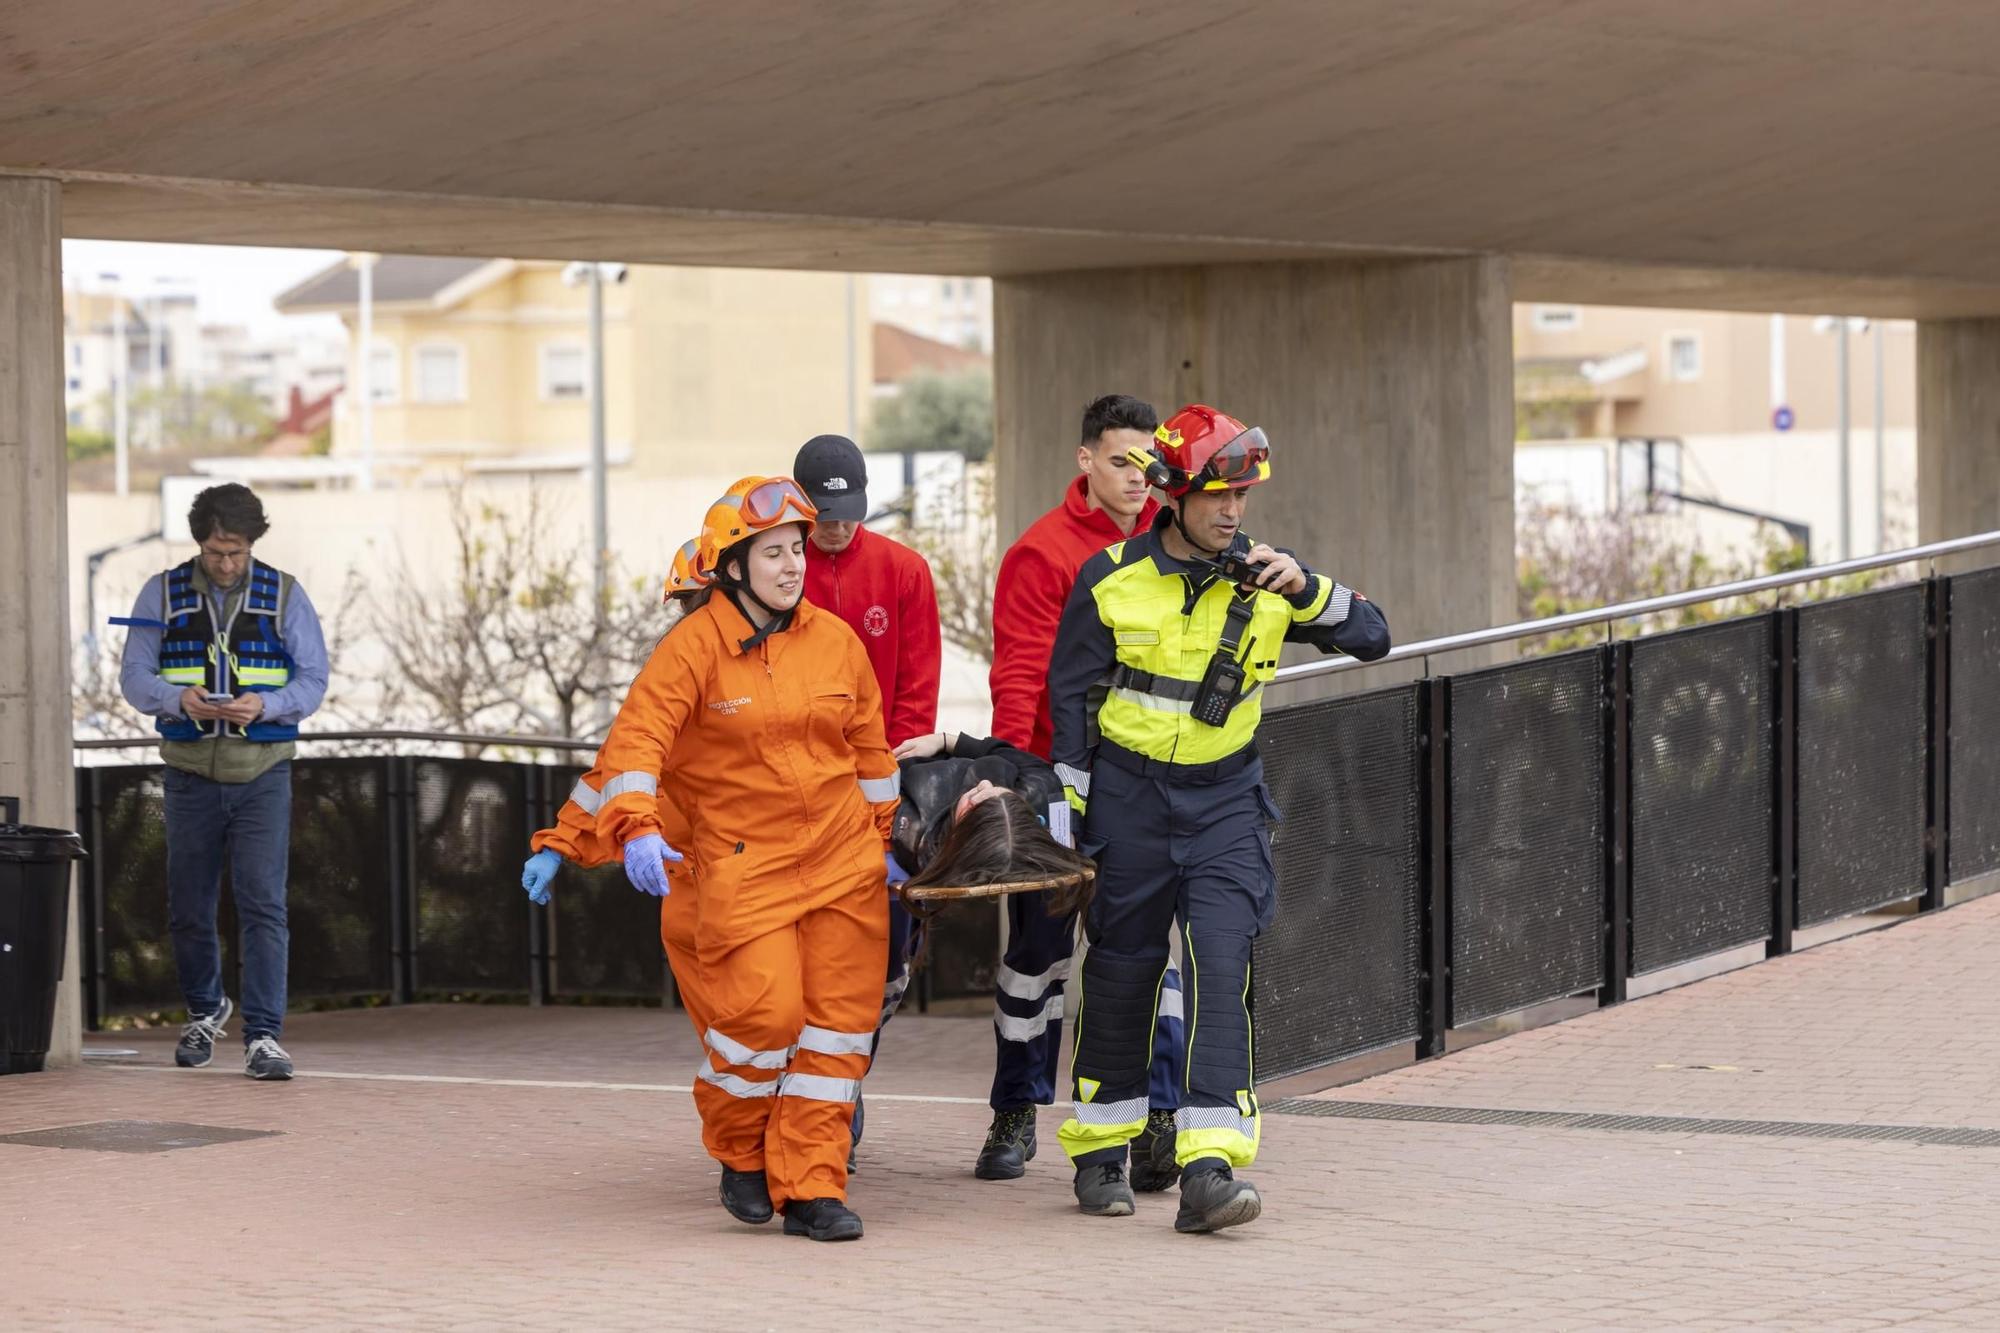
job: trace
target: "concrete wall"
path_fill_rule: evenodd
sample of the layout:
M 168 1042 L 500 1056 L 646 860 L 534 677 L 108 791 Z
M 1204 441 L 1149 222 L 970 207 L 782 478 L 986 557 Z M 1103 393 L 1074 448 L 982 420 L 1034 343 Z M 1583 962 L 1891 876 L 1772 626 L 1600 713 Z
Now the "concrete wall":
M 1514 601 L 1511 315 L 1506 264 L 1494 259 L 1380 263 L 1310 263 L 1115 270 L 1002 278 L 995 283 L 997 500 L 1003 542 L 1049 506 L 1072 475 L 1081 409 L 1096 394 L 1125 391 L 1150 399 L 1164 415 L 1187 401 L 1202 401 L 1265 428 L 1272 439 L 1274 480 L 1257 492 L 1245 525 L 1254 535 L 1297 548 L 1306 562 L 1364 591 L 1382 605 L 1400 642 L 1509 622 Z
M 0 793 L 23 797 L 22 817 L 29 823 L 68 828 L 75 822 L 70 746 L 69 608 L 58 554 L 67 549 L 66 468 L 60 256 L 61 214 L 60 189 L 52 180 L 0 179 Z M 51 1062 L 74 1063 L 79 1055 L 80 1022 L 75 894 L 71 895 L 70 924 Z
M 1923 541 L 1942 540 L 2000 529 L 2000 318 L 1926 322 L 1918 328 L 1918 471 L 1919 527 Z M 1948 563 L 1949 568 L 1961 569 L 2000 564 L 2000 548 L 1989 548 Z

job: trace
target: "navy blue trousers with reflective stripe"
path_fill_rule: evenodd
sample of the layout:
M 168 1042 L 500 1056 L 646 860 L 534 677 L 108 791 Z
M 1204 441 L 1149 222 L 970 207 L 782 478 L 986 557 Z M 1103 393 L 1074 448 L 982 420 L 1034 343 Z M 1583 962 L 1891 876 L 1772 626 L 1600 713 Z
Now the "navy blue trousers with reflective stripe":
M 1267 827 L 1276 814 L 1265 791 L 1259 761 L 1217 782 L 1194 785 L 1169 784 L 1101 761 L 1095 767 L 1082 848 L 1097 859 L 1098 873 L 1085 927 L 1091 948 L 1086 961 L 1075 1073 L 1101 1081 L 1093 1100 L 1104 1105 L 1121 1102 L 1146 1092 L 1144 1081 L 1131 1078 L 1125 1053 L 1144 1042 L 1145 1001 L 1104 990 L 1093 1003 L 1092 986 L 1118 988 L 1151 985 L 1167 966 L 1168 932 L 1177 918 L 1183 931 L 1182 988 L 1187 1033 L 1179 1103 L 1182 1108 L 1243 1109 L 1254 1087 L 1250 1028 L 1246 999 L 1251 943 L 1275 916 L 1276 886 Z
M 996 1068 L 988 1102 L 996 1112 L 1053 1103 L 1062 1040 L 1065 982 L 1061 974 L 1072 958 L 1075 914 L 1052 918 L 1047 912 L 1045 893 L 1010 894 L 1006 899 L 1009 941 L 995 993 Z M 1180 981 L 1171 971 L 1167 985 L 1177 993 L 1156 1021 L 1149 1087 L 1150 1108 L 1171 1111 L 1180 1105 L 1181 1070 L 1185 1044 L 1183 1021 L 1175 1007 Z M 1050 979 L 1036 986 L 1023 983 L 1046 977 Z M 1168 928 L 1163 927 L 1160 936 L 1163 948 Z

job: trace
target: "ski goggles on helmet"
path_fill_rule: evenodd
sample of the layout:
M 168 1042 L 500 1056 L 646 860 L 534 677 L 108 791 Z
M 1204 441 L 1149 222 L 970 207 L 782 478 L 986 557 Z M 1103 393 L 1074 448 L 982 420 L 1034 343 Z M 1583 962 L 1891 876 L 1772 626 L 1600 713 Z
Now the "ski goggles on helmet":
M 798 483 L 788 477 L 772 477 L 739 496 L 723 498 L 719 503 L 733 503 L 744 518 L 757 528 L 774 526 L 785 519 L 787 510 L 791 510 L 791 520 L 813 522 L 817 517 L 817 510 Z
M 713 585 L 713 576 L 701 568 L 699 558 L 700 538 L 695 538 L 684 543 L 676 552 L 671 563 L 670 572 L 665 584 L 663 602 L 670 602 L 676 597 L 692 593 Z

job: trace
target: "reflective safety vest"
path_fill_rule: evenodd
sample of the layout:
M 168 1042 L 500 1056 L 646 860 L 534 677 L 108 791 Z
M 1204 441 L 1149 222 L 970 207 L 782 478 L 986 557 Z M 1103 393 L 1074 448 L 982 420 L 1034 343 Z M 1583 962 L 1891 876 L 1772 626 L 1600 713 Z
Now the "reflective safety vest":
M 172 684 L 232 695 L 279 690 L 290 681 L 294 660 L 284 646 L 280 630 L 284 606 L 293 585 L 292 578 L 278 569 L 252 561 L 241 593 L 226 623 L 218 627 L 214 622 L 211 600 L 194 586 L 196 562 L 193 558 L 164 574 L 164 629 L 160 651 L 160 676 Z M 247 728 L 219 721 L 199 722 L 185 717 L 163 716 L 156 720 L 157 729 L 165 739 L 188 742 L 225 734 L 261 742 L 291 741 L 299 735 L 297 725 L 254 721 Z
M 1166 560 L 1155 530 L 1110 547 L 1086 566 L 1080 580 L 1113 644 L 1116 662 L 1092 692 L 1096 738 L 1147 759 L 1180 766 L 1205 766 L 1231 757 L 1253 742 L 1261 717 L 1263 687 L 1276 676 L 1282 645 L 1307 627 L 1335 621 L 1346 614 L 1351 593 L 1327 576 L 1314 574 L 1303 607 L 1276 593 L 1258 591 L 1247 600 L 1248 620 L 1239 632 L 1236 658 L 1245 676 L 1237 703 L 1221 725 L 1207 725 L 1190 715 L 1198 687 L 1228 628 L 1230 606 L 1237 600 L 1236 587 L 1218 578 L 1199 587 L 1172 560 L 1173 573 L 1161 568 Z M 1059 639 L 1057 661 L 1065 648 Z

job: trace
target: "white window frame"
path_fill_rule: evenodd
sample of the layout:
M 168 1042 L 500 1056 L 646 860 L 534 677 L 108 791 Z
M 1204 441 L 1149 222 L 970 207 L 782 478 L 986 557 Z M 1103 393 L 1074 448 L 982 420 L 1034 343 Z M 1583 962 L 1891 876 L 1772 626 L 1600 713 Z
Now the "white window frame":
M 1581 307 L 1574 305 L 1538 305 L 1532 307 L 1531 318 L 1532 327 L 1539 332 L 1573 332 L 1581 327 Z
M 1663 340 L 1663 361 L 1666 378 L 1672 382 L 1695 382 L 1701 379 L 1704 367 L 1704 352 L 1701 333 L 1691 330 L 1667 331 Z M 1691 371 L 1683 373 L 1676 360 L 1675 353 L 1676 344 L 1686 342 L 1693 350 L 1693 366 Z
M 539 388 L 542 401 L 555 403 L 588 402 L 590 394 L 588 348 L 584 343 L 570 338 L 543 342 L 538 349 Z M 558 394 L 553 391 L 554 383 L 551 373 L 551 356 L 558 352 L 574 353 L 578 356 L 579 373 L 578 377 L 579 391 L 574 394 Z
M 410 372 L 413 401 L 426 404 L 464 404 L 468 399 L 466 350 L 463 344 L 455 341 L 433 339 L 418 343 L 412 347 Z M 452 385 L 445 396 L 433 397 L 426 395 L 422 368 L 425 354 L 447 352 L 453 357 L 454 373 Z
M 366 389 L 374 406 L 394 405 L 402 401 L 402 382 L 403 368 L 400 348 L 391 340 L 375 339 L 371 344 L 369 353 L 363 360 L 363 371 Z M 385 384 L 376 374 L 375 358 L 386 353 L 392 368 Z

